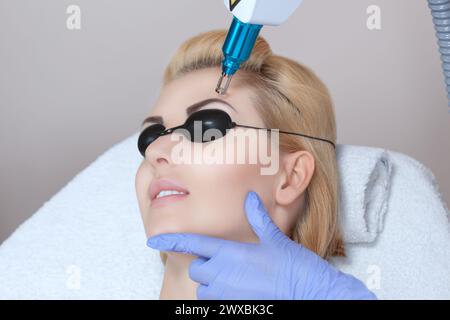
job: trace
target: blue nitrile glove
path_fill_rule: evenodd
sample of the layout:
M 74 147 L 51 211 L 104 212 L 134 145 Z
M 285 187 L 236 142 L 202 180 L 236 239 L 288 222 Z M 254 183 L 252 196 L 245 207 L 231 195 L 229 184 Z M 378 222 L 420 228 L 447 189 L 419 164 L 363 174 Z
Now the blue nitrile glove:
M 312 251 L 290 239 L 274 224 L 263 204 L 256 193 L 248 192 L 245 203 L 245 209 L 249 223 L 260 239 L 260 243 L 249 243 L 239 242 L 213 237 L 189 233 L 167 233 L 148 238 L 148 246 L 161 251 L 174 251 L 200 256 L 193 260 L 189 268 L 189 277 L 199 283 L 197 294 L 198 299 L 378 299 L 375 295 L 358 279 L 337 269 Z

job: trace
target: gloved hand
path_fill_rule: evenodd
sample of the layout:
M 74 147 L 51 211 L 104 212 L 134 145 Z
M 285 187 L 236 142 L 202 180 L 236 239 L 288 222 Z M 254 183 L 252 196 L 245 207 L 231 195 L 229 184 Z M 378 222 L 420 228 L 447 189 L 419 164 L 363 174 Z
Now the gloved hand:
M 353 299 L 378 299 L 375 295 L 358 279 L 337 269 L 312 251 L 290 239 L 276 226 L 256 193 L 248 192 L 245 202 L 245 210 L 249 223 L 259 238 L 260 243 L 246 243 L 189 233 L 168 233 L 155 236 L 148 239 L 147 245 L 157 250 L 180 252 L 200 256 L 193 260 L 189 268 L 189 275 L 191 279 L 199 283 L 197 294 L 198 299 Z

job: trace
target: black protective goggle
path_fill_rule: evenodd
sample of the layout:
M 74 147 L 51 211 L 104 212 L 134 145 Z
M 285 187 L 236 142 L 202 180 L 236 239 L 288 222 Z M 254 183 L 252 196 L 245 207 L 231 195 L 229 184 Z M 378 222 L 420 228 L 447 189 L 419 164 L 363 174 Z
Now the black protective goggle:
M 210 129 L 218 130 L 221 134 L 221 138 L 225 135 L 229 129 L 236 127 L 241 127 L 266 130 L 269 131 L 274 129 L 256 127 L 237 124 L 233 122 L 230 116 L 225 111 L 218 109 L 204 109 L 191 114 L 182 125 L 167 129 L 161 124 L 157 124 L 151 125 L 142 131 L 138 139 L 138 149 L 142 156 L 145 157 L 145 152 L 148 146 L 158 138 L 171 133 L 177 129 L 184 129 L 189 133 L 189 137 L 192 142 L 209 142 L 215 140 L 215 136 L 203 134 Z M 331 141 L 326 139 L 315 137 L 300 133 L 289 132 L 278 130 L 281 133 L 298 135 L 304 137 L 323 141 L 331 144 L 335 149 L 335 144 Z M 194 124 L 197 120 L 201 122 L 201 134 L 194 135 Z M 197 131 L 199 128 L 197 125 Z

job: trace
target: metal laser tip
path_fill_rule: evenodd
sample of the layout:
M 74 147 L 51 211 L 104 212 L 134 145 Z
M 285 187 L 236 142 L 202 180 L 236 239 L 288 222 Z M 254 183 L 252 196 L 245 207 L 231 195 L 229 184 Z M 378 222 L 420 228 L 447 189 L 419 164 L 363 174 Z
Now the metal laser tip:
M 231 81 L 232 75 L 226 75 L 226 74 L 222 72 L 221 77 L 220 77 L 215 90 L 218 94 L 225 95 Z M 227 77 L 227 79 L 224 86 L 222 87 L 223 78 Z

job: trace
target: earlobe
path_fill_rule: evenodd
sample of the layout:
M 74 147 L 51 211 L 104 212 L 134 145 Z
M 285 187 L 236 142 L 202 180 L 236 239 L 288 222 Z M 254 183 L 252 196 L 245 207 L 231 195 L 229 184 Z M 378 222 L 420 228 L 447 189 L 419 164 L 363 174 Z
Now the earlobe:
M 315 164 L 314 157 L 307 151 L 300 151 L 290 153 L 283 156 L 282 163 L 282 167 L 280 171 L 279 182 L 276 192 L 276 201 L 281 205 L 288 205 L 292 203 L 304 193 L 310 182 L 314 172 Z

